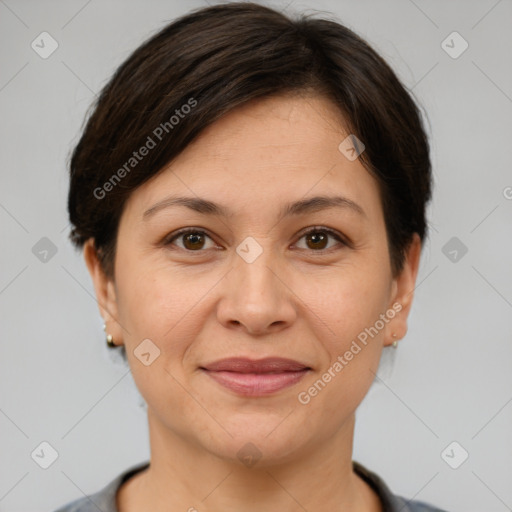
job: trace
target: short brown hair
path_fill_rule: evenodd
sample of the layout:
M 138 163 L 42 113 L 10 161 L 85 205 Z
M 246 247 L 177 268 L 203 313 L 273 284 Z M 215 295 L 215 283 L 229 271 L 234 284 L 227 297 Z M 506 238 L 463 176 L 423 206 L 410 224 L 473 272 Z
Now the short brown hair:
M 296 19 L 270 8 L 250 2 L 236 2 L 203 8 L 183 16 L 166 26 L 135 50 L 117 70 L 100 94 L 70 161 L 69 217 L 73 227 L 69 238 L 80 249 L 86 240 L 93 237 L 105 272 L 113 277 L 117 230 L 124 205 L 130 193 L 169 164 L 202 130 L 236 107 L 254 99 L 277 94 L 312 91 L 327 97 L 338 107 L 350 132 L 365 144 L 365 150 L 360 156 L 361 162 L 378 182 L 390 250 L 391 267 L 395 276 L 402 268 L 406 250 L 415 232 L 423 240 L 427 232 L 425 210 L 431 195 L 431 168 L 428 140 L 417 105 L 386 62 L 363 39 L 337 21 L 300 15 Z M 150 137 L 155 144 L 142 159 L 135 159 L 134 152 L 148 143 Z M 167 134 L 156 143 L 157 126 Z

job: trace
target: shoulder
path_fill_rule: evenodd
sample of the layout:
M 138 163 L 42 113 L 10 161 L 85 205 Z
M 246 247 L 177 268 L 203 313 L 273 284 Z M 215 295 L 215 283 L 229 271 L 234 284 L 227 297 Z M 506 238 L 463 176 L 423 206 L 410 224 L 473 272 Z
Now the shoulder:
M 371 471 L 358 462 L 353 461 L 353 469 L 356 474 L 372 487 L 381 500 L 383 508 L 383 512 L 447 512 L 447 511 L 422 501 L 407 500 L 406 498 L 393 494 L 389 488 L 379 475 Z
M 401 496 L 393 495 L 395 503 L 395 509 L 391 510 L 399 510 L 402 512 L 448 512 L 445 510 L 437 507 L 425 502 L 421 501 L 407 500 Z
M 81 498 L 67 504 L 53 512 L 97 512 L 98 508 L 105 512 L 114 512 L 109 509 L 105 509 L 101 504 L 91 500 L 94 499 L 94 494 L 93 496 Z
M 54 511 L 55 512 L 98 512 L 99 509 L 103 512 L 118 512 L 116 501 L 116 494 L 122 484 L 132 476 L 148 467 L 149 462 L 144 462 L 131 467 L 117 476 L 104 487 L 96 493 L 75 500 Z

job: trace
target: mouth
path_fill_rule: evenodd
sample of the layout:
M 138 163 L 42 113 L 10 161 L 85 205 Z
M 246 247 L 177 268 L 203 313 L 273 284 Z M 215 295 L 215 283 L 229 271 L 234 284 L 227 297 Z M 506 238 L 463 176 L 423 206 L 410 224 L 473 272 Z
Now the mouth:
M 312 368 L 297 361 L 281 358 L 267 358 L 259 360 L 254 360 L 247 358 L 230 358 L 217 361 L 199 368 L 203 372 L 222 386 L 242 396 L 263 396 L 275 393 L 299 382 Z

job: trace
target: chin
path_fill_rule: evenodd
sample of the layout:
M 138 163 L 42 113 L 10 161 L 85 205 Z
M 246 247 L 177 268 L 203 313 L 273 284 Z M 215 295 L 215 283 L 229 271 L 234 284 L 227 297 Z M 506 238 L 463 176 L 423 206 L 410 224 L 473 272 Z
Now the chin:
M 203 445 L 207 451 L 222 459 L 249 467 L 256 467 L 261 468 L 286 463 L 295 458 L 307 442 L 299 425 L 288 423 L 282 419 L 287 415 L 265 415 L 247 414 L 225 423 L 226 429 L 233 437 L 226 435 L 220 436 L 208 435 L 207 444 Z

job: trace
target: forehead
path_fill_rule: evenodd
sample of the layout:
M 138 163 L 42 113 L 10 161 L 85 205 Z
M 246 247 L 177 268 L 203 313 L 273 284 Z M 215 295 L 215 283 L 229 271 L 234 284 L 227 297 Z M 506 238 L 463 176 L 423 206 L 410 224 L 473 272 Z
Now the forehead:
M 301 96 L 296 95 L 282 95 L 253 100 L 233 110 L 205 129 L 196 140 L 182 153 L 182 160 L 200 156 L 194 150 L 194 146 L 201 145 L 201 152 L 214 156 L 246 159 L 247 151 L 260 149 L 266 149 L 257 153 L 260 158 L 275 156 L 271 148 L 279 148 L 279 153 L 290 156 L 297 154 L 299 146 L 309 150 L 324 150 L 332 142 L 331 138 L 337 141 L 348 134 L 345 128 L 345 122 L 337 108 L 330 100 L 320 96 Z M 326 139 L 326 134 L 330 134 L 329 140 Z
M 370 213 L 379 214 L 378 188 L 375 180 L 358 160 L 349 160 L 339 148 L 348 135 L 342 116 L 332 102 L 320 96 L 293 96 L 269 97 L 252 101 L 230 112 L 208 127 L 172 162 L 158 174 L 135 191 L 129 201 L 137 210 L 146 209 L 170 194 L 188 195 L 231 204 L 231 210 L 252 206 L 252 211 L 275 207 L 279 208 L 281 203 L 304 197 L 338 192 L 361 205 Z

